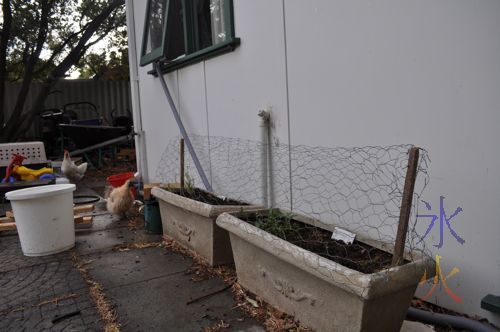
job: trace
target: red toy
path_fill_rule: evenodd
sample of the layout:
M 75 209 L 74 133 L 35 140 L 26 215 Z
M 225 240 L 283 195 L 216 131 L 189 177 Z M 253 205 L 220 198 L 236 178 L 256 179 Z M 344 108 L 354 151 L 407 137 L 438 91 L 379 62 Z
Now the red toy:
M 2 181 L 2 183 L 9 182 L 9 178 L 12 176 L 12 172 L 15 165 L 20 166 L 25 159 L 27 159 L 26 157 L 19 154 L 13 153 L 12 155 L 12 159 L 9 164 L 6 170 L 6 175 Z

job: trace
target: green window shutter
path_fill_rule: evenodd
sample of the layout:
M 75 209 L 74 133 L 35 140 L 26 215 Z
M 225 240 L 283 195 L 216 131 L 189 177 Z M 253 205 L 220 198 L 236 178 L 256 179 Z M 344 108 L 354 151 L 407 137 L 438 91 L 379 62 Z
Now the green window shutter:
M 169 2 L 169 0 L 148 0 L 147 4 L 141 51 L 141 58 L 140 65 L 143 66 L 153 62 L 163 57 L 165 50 L 165 39 L 167 10 Z
M 143 66 L 159 60 L 165 61 L 163 67 L 163 72 L 168 72 L 211 57 L 234 50 L 240 42 L 239 38 L 235 38 L 233 16 L 233 0 L 148 0 L 147 6 L 140 65 Z

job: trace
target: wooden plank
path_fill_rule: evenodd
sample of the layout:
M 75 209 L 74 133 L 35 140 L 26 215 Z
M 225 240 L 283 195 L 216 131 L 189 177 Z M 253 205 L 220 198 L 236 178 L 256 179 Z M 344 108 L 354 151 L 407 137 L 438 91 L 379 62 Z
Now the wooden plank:
M 15 219 L 12 217 L 0 217 L 0 223 L 11 223 L 15 222 Z
M 9 218 L 14 218 L 14 215 L 12 211 L 6 211 L 6 217 Z
M 91 216 L 82 216 L 78 215 L 74 217 L 75 228 L 87 228 L 92 226 L 93 221 L 93 217 Z M 0 231 L 12 231 L 17 230 L 15 222 L 13 222 L 13 218 L 2 217 L 1 219 L 0 217 Z
M 94 211 L 95 207 L 93 204 L 87 204 L 89 205 L 84 205 L 76 206 L 73 208 L 74 212 L 75 215 L 81 213 L 91 212 Z
M 396 240 L 393 255 L 392 266 L 401 265 L 404 261 L 404 252 L 409 221 L 412 204 L 413 196 L 418 165 L 419 153 L 419 147 L 412 147 L 409 151 L 409 158 L 407 171 L 406 175 L 401 206 L 400 213 L 399 223 L 397 231 Z
M 78 223 L 75 223 L 75 228 L 78 229 L 89 228 L 92 226 L 93 222 L 93 217 L 91 216 L 84 216 L 86 217 L 82 217 L 82 221 Z
M 180 185 L 181 189 L 184 189 L 185 183 L 185 165 L 184 140 L 182 137 L 180 140 Z
M 9 223 L 0 223 L 0 231 L 8 231 L 17 230 L 15 223 L 11 222 Z
M 144 200 L 150 200 L 151 198 L 151 192 L 152 188 L 161 186 L 163 184 L 159 183 L 145 183 L 143 186 L 143 194 Z

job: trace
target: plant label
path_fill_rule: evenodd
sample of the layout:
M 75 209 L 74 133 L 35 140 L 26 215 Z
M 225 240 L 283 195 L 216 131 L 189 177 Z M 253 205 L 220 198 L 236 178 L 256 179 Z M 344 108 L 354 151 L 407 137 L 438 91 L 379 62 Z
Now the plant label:
M 347 244 L 352 244 L 355 238 L 355 234 L 351 232 L 341 228 L 337 227 L 336 226 L 333 232 L 331 238 L 336 240 L 340 240 Z

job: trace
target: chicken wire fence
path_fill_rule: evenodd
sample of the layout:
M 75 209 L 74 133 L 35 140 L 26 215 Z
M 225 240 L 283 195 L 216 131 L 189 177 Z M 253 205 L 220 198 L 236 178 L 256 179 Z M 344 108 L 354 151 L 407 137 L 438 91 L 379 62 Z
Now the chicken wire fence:
M 292 146 L 275 142 L 269 145 L 256 141 L 236 138 L 190 135 L 191 142 L 214 190 L 217 195 L 245 202 L 290 210 L 293 215 L 298 214 L 320 221 L 331 231 L 334 226 L 351 231 L 361 238 L 373 239 L 385 244 L 394 245 L 398 225 L 406 173 L 408 166 L 408 153 L 412 145 L 370 146 L 361 147 L 337 148 L 298 145 Z M 338 248 L 332 244 L 327 233 L 317 234 L 312 238 L 304 238 L 308 225 L 296 224 L 292 228 L 292 236 L 296 238 L 295 243 L 303 247 L 315 247 L 315 252 L 322 256 L 346 265 L 349 261 L 361 258 L 352 256 L 360 256 L 374 265 L 374 271 L 391 265 L 390 257 L 377 254 L 359 242 Z M 408 233 L 405 245 L 408 252 L 429 256 L 416 229 L 418 203 L 429 179 L 428 171 L 430 160 L 427 152 L 421 149 L 419 159 Z M 171 139 L 162 155 L 156 173 L 157 180 L 167 183 L 180 181 L 179 138 Z M 203 186 L 190 155 L 185 155 L 185 178 L 189 185 Z M 318 241 L 325 245 L 317 246 Z

